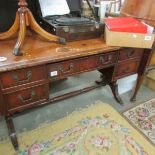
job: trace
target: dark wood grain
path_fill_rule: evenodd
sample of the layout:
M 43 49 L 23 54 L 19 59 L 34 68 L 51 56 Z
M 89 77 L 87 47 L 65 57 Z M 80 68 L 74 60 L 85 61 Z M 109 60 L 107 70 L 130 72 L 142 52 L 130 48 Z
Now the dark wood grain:
M 88 56 L 83 58 L 79 58 L 71 60 L 63 61 L 64 62 L 54 63 L 50 64 L 47 66 L 49 74 L 51 71 L 52 72 L 57 72 L 57 76 L 54 76 L 52 77 L 49 75 L 49 78 L 51 78 L 51 80 L 56 80 L 67 77 L 73 75 L 85 72 L 91 71 L 97 69 L 104 68 L 115 64 L 116 63 L 116 59 L 118 54 L 118 52 L 112 52 L 109 54 L 110 53 L 96 55 L 92 56 Z
M 117 80 L 124 77 L 137 73 L 140 75 L 144 73 L 151 56 L 151 50 L 149 49 L 145 50 L 141 49 L 132 48 L 110 47 L 106 45 L 103 38 L 100 38 L 88 40 L 84 40 L 73 42 L 68 43 L 64 45 L 53 43 L 47 41 L 30 32 L 25 41 L 25 43 L 22 48 L 23 56 L 19 57 L 12 55 L 12 51 L 16 40 L 14 39 L 0 42 L 0 52 L 2 57 L 6 57 L 8 59 L 0 63 L 0 114 L 6 116 L 11 137 L 12 142 L 15 148 L 18 147 L 17 138 L 14 131 L 14 128 L 10 119 L 10 117 L 16 113 L 19 113 L 26 110 L 45 105 L 49 104 L 53 102 L 65 99 L 72 96 L 87 92 L 102 85 L 109 85 L 115 98 L 118 103 L 123 104 L 118 92 Z M 91 86 L 86 88 L 58 96 L 51 98 L 49 92 L 49 86 L 51 81 L 57 80 L 85 72 L 91 71 L 98 70 L 101 72 L 102 76 L 101 82 L 98 82 L 98 85 Z M 137 93 L 139 88 L 139 87 L 135 91 L 135 97 Z
M 131 48 L 128 48 L 120 50 L 119 61 L 127 60 L 131 59 L 140 58 L 141 57 L 143 53 L 143 49 L 137 49 Z
M 75 58 L 83 57 L 84 56 L 93 55 L 101 53 L 108 53 L 106 52 L 117 50 L 121 48 L 119 47 L 108 47 L 105 43 L 103 38 L 93 39 L 85 41 L 85 40 L 68 43 L 66 44 L 68 45 L 61 45 L 54 43 L 49 42 L 38 37 L 37 35 L 30 33 L 25 40 L 25 41 L 24 45 L 22 49 L 23 53 L 23 57 L 15 57 L 12 53 L 14 45 L 16 41 L 15 39 L 6 41 L 0 41 L 0 52 L 1 56 L 7 57 L 7 61 L 1 62 L 0 65 L 0 72 L 3 72 L 9 70 L 13 70 L 28 67 L 40 65 L 47 63 L 51 63 L 70 59 Z
M 121 78 L 125 76 L 130 75 L 137 73 L 137 72 L 139 65 L 139 60 L 136 60 L 132 61 L 128 61 L 119 63 L 115 70 L 115 79 Z
M 2 84 L 2 89 L 10 88 L 11 87 L 22 85 L 28 83 L 32 83 L 32 82 L 41 80 L 46 79 L 46 73 L 45 66 L 39 66 L 35 67 L 30 67 L 25 69 L 15 70 L 12 72 L 8 72 L 2 73 L 0 77 Z
M 45 101 L 48 102 L 49 98 L 49 90 L 48 90 L 49 88 L 47 84 L 43 84 L 45 85 L 41 85 L 34 87 L 32 87 L 27 89 L 23 89 L 23 90 L 8 94 L 5 94 L 4 96 L 7 106 L 7 110 L 11 112 L 13 111 L 15 111 L 13 112 L 18 111 L 22 109 L 28 109 L 34 105 L 37 104 L 45 102 Z

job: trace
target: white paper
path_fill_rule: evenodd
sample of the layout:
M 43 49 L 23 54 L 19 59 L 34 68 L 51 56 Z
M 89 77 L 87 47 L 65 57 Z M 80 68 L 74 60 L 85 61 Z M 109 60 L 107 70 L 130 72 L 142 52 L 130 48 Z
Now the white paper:
M 0 62 L 6 61 L 8 59 L 5 57 L 0 57 Z
M 149 35 L 145 36 L 145 39 L 143 40 L 150 41 L 152 38 L 152 36 L 147 36 Z
M 104 20 L 106 11 L 108 11 L 108 6 L 109 8 L 110 2 L 108 1 L 100 1 L 100 5 L 99 10 L 100 21 L 103 22 Z
M 55 15 L 60 15 L 69 14 L 70 12 L 68 4 L 66 0 L 39 0 L 41 11 L 43 17 Z
M 154 30 L 154 27 L 151 26 L 143 22 L 141 22 L 147 26 L 147 34 L 152 34 Z
M 58 71 L 53 71 L 49 73 L 51 74 L 50 75 L 51 77 L 56 76 L 58 75 Z

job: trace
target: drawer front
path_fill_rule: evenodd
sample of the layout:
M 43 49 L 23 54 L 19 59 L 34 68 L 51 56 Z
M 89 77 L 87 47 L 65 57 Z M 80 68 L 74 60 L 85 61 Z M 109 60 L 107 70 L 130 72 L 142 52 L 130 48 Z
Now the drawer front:
M 137 73 L 138 68 L 139 64 L 139 61 L 131 61 L 127 62 L 119 63 L 116 69 L 115 76 L 118 78 L 125 77 L 123 76 L 130 75 L 136 73 Z
M 140 58 L 142 56 L 143 52 L 143 50 L 141 49 L 127 48 L 122 50 L 121 50 L 119 55 L 119 59 L 120 61 L 128 59 L 136 58 Z
M 48 70 L 49 76 L 53 78 L 51 79 L 56 79 L 64 77 L 70 75 L 74 74 L 79 71 L 79 64 L 77 60 L 71 60 L 63 62 L 52 64 L 50 64 L 47 66 Z
M 85 58 L 81 59 L 80 64 L 80 71 L 85 70 L 85 71 L 94 70 L 99 68 L 103 68 L 107 66 L 111 65 L 115 63 L 117 59 L 117 53 L 112 53 L 108 54 L 102 54 L 100 55 L 87 58 Z
M 7 103 L 7 109 L 9 110 L 13 109 L 12 110 L 16 108 L 16 109 L 25 108 L 31 107 L 33 105 L 37 103 L 42 102 L 48 100 L 49 93 L 48 90 L 49 89 L 47 83 L 46 85 L 42 85 L 27 89 L 21 91 L 13 92 L 15 93 L 6 94 L 4 95 L 6 103 Z
M 32 82 L 41 80 L 46 78 L 46 76 L 45 67 L 43 66 L 38 66 L 36 67 L 28 68 L 12 71 L 4 73 L 1 74 L 0 77 L 2 85 L 2 89 L 8 88 L 24 84 L 30 83 Z
M 51 79 L 58 79 L 79 73 L 93 70 L 97 69 L 102 68 L 115 63 L 117 58 L 117 53 L 112 53 L 108 54 L 103 54 L 94 56 L 86 57 L 78 59 L 71 60 L 63 62 L 53 64 L 49 64 L 47 68 L 48 68 L 49 76 L 53 78 Z

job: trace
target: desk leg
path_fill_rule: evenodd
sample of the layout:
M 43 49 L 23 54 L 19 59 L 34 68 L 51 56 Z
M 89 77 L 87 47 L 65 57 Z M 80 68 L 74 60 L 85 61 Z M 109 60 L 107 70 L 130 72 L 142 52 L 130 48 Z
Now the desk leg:
M 123 105 L 123 102 L 119 94 L 118 90 L 118 86 L 117 81 L 113 81 L 115 82 L 110 82 L 109 85 L 111 89 L 114 96 L 114 97 L 119 104 Z
M 123 102 L 119 94 L 118 89 L 117 81 L 112 81 L 114 82 L 110 81 L 109 82 L 109 78 L 108 80 L 105 75 L 102 74 L 100 78 L 102 78 L 100 80 L 96 81 L 97 84 L 108 85 L 109 85 L 111 89 L 115 99 L 119 104 L 123 105 Z
M 138 74 L 137 82 L 136 85 L 134 93 L 131 99 L 130 100 L 131 102 L 135 102 L 136 101 L 136 97 L 139 90 L 142 84 L 144 79 L 144 75 L 142 75 Z
M 8 116 L 4 119 L 6 119 L 7 126 L 9 131 L 9 135 L 12 143 L 15 150 L 18 150 L 18 143 L 15 130 L 13 121 L 11 117 L 12 116 Z
M 131 102 L 135 102 L 136 101 L 136 97 L 139 90 L 143 82 L 144 78 L 147 73 L 147 67 L 148 67 L 152 54 L 154 48 L 155 50 L 155 44 L 154 42 L 152 49 L 144 49 L 143 55 L 141 59 L 139 68 L 138 73 L 137 81 L 134 93 L 131 99 L 130 100 Z

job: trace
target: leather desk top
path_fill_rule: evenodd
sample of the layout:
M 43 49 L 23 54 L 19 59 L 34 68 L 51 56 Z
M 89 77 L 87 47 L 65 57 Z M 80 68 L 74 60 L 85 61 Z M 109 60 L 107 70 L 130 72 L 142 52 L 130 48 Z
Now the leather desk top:
M 6 57 L 7 59 L 6 61 L 0 62 L 0 72 L 28 67 L 33 66 L 39 65 L 47 63 L 51 63 L 70 59 L 75 58 L 83 57 L 84 56 L 93 55 L 97 54 L 117 50 L 121 48 L 119 47 L 108 47 L 105 43 L 103 39 L 104 38 L 100 38 L 88 40 L 83 40 L 74 42 L 70 42 L 65 45 L 62 45 L 54 43 L 44 40 L 38 36 L 33 34 L 28 34 L 30 35 L 27 35 L 24 41 L 24 45 L 22 49 L 23 55 L 24 56 L 14 56 L 12 53 L 13 48 L 16 42 L 17 38 L 10 40 L 12 39 L 10 39 L 6 41 L 0 41 L 0 57 Z

